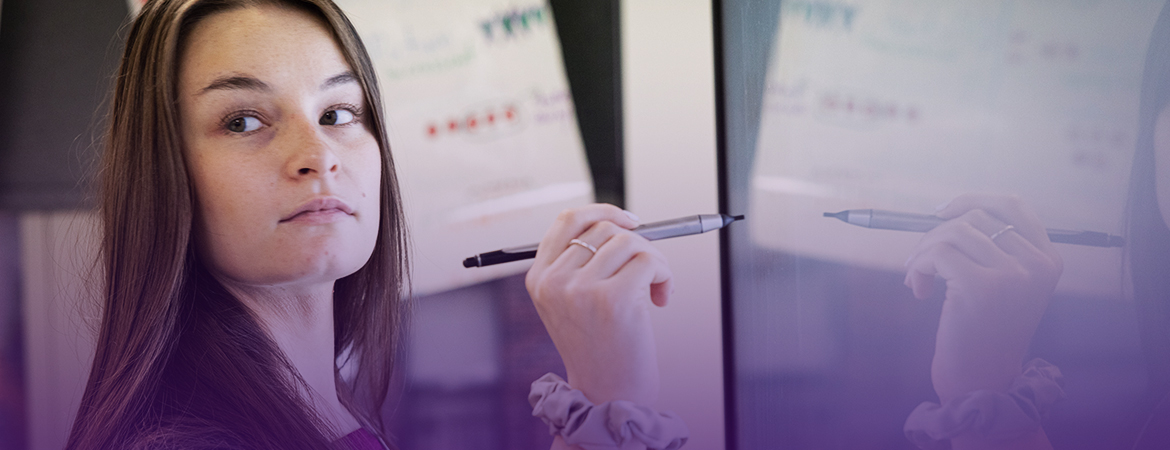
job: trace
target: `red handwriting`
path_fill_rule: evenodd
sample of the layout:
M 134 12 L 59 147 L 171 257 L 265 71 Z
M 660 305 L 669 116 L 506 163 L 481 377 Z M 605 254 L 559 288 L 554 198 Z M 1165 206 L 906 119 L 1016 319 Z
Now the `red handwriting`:
M 520 117 L 518 108 L 513 104 L 505 104 L 500 106 L 467 113 L 460 116 L 455 116 L 442 120 L 429 122 L 425 127 L 424 133 L 431 139 L 447 136 L 479 134 L 514 128 Z

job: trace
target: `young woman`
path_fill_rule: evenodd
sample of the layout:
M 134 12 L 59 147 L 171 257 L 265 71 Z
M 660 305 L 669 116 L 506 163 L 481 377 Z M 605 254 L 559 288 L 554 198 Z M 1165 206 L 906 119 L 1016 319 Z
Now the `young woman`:
M 929 296 L 935 274 L 946 280 L 947 289 L 932 366 L 932 380 L 941 405 L 921 405 L 906 422 L 907 435 L 923 448 L 945 448 L 966 449 L 1048 449 L 1052 447 L 1039 423 L 1045 407 L 1060 396 L 1059 370 L 1039 360 L 1020 366 L 1061 271 L 1061 260 L 1033 212 L 1016 198 L 969 195 L 954 200 L 938 214 L 951 220 L 925 235 L 908 264 L 907 284 L 920 299 Z M 1131 178 L 1127 244 L 1133 293 L 1148 370 L 1148 405 L 1143 405 L 1142 423 L 1134 424 L 1133 449 L 1170 449 L 1170 292 L 1170 70 L 1170 8 L 1164 8 L 1157 21 L 1148 47 L 1142 86 L 1138 142 Z
M 380 413 L 407 315 L 405 230 L 379 93 L 371 63 L 352 26 L 330 0 L 161 0 L 148 3 L 132 25 L 118 74 L 101 174 L 102 264 L 105 270 L 104 307 L 93 366 L 67 448 L 73 449 L 174 448 L 318 449 L 335 447 L 383 448 Z M 540 413 L 559 433 L 553 447 L 565 447 L 618 417 L 608 411 L 642 411 L 643 426 L 678 421 L 645 408 L 656 400 L 658 376 L 647 311 L 650 304 L 664 305 L 671 290 L 671 274 L 662 255 L 631 231 L 637 218 L 610 205 L 595 205 L 563 213 L 545 236 L 527 280 L 528 289 L 566 365 L 569 381 L 542 379 L 545 390 L 533 394 Z M 657 438 L 676 447 L 686 439 L 647 432 L 612 444 L 642 449 Z M 581 422 L 557 415 L 555 405 L 576 405 L 571 410 Z

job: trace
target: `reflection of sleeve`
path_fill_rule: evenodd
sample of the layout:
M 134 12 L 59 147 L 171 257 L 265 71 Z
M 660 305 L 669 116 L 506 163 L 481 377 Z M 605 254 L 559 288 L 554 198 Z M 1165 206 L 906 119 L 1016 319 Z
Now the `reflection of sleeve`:
M 1016 378 L 1007 392 L 998 392 L 986 390 L 974 391 L 953 399 L 944 405 L 928 402 L 921 403 L 908 417 L 904 427 L 905 436 L 920 448 L 931 450 L 951 448 L 949 439 L 965 433 L 972 432 L 991 440 L 1009 441 L 1039 429 L 1052 404 L 1064 398 L 1063 381 L 1059 368 L 1037 357 L 1025 365 L 1022 375 Z
M 533 407 L 533 416 L 541 418 L 550 427 L 550 434 L 562 436 L 567 444 L 579 446 L 587 450 L 646 448 L 650 450 L 677 450 L 686 443 L 689 432 L 684 422 L 676 415 L 669 412 L 661 413 L 628 401 L 617 400 L 595 405 L 588 400 L 581 391 L 574 389 L 557 375 L 550 373 L 533 382 L 528 400 Z

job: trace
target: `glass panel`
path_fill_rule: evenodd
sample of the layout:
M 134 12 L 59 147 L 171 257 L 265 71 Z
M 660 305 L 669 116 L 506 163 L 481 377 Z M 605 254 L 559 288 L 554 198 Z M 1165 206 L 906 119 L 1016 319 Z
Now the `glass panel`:
M 1056 448 L 1129 448 L 1137 437 L 1133 425 L 1146 416 L 1147 374 L 1133 298 L 1127 294 L 1126 248 L 1042 243 L 1043 227 L 1126 236 L 1130 175 L 1136 147 L 1150 146 L 1152 115 L 1139 113 L 1147 46 L 1164 2 L 913 0 L 751 2 L 722 1 L 728 212 L 747 214 L 749 226 L 729 229 L 737 426 L 731 432 L 739 448 L 915 448 L 903 435 L 903 423 L 919 402 L 938 402 L 930 372 L 938 334 L 942 354 L 953 341 L 981 335 L 961 332 L 963 326 L 981 326 L 988 335 L 1023 335 L 1022 352 L 1055 363 L 1065 375 L 1067 399 L 1054 408 L 1044 427 Z M 933 216 L 940 206 L 967 192 L 995 195 L 979 203 L 989 220 L 970 215 L 960 218 L 984 236 L 961 235 L 954 222 L 929 234 L 863 228 L 860 211 L 839 220 L 825 214 L 870 209 Z M 1027 259 L 1017 242 L 1060 255 L 1064 268 L 1029 348 L 1027 339 L 1048 297 L 1041 264 L 1031 266 L 1035 290 L 1017 289 L 991 272 Z M 922 301 L 905 284 L 909 257 L 914 272 L 942 274 L 919 285 Z M 1025 228 L 1011 211 L 1017 197 L 1044 224 Z M 1004 360 L 1011 345 L 981 344 L 963 351 L 989 351 Z M 971 306 L 987 306 L 1003 317 L 984 320 L 975 312 L 953 312 Z M 1002 307 L 1013 294 L 1034 304 L 1032 309 Z M 963 200 L 940 213 L 969 210 Z M 941 221 L 915 216 L 929 228 Z M 1010 237 L 995 233 L 1011 223 Z M 967 362 L 979 360 L 971 353 L 959 353 Z M 894 228 L 915 228 L 904 221 Z

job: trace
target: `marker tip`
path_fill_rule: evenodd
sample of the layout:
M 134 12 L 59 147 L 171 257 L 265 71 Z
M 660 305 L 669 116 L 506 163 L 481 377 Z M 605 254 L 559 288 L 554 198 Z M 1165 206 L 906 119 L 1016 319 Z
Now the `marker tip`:
M 824 212 L 822 216 L 827 217 L 836 218 L 840 220 L 847 221 L 848 215 L 848 211 L 836 212 L 838 213 Z

